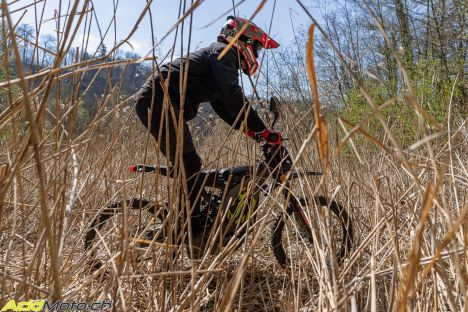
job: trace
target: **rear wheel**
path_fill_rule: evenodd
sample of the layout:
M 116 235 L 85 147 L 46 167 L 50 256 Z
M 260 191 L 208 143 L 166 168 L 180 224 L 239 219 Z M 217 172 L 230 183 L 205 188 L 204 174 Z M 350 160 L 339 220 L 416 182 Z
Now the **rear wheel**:
M 272 231 L 272 249 L 275 257 L 279 264 L 284 267 L 303 262 L 310 262 L 314 256 L 314 251 L 313 246 L 314 242 L 312 232 L 311 224 L 308 220 L 304 211 L 308 211 L 308 205 L 315 205 L 328 211 L 330 216 L 329 220 L 326 220 L 324 229 L 329 233 L 329 243 L 333 244 L 336 251 L 336 258 L 339 264 L 350 253 L 352 246 L 353 229 L 350 217 L 343 207 L 335 201 L 329 201 L 325 196 L 314 196 L 314 203 L 308 203 L 303 200 L 294 199 L 295 203 L 290 203 L 286 213 L 282 213 L 274 220 Z M 309 206 L 312 210 L 314 206 Z
M 90 253 L 92 259 L 90 264 L 94 269 L 98 269 L 103 265 L 107 263 L 116 261 L 120 259 L 124 250 L 130 251 L 141 244 L 148 241 L 144 234 L 150 230 L 155 231 L 161 227 L 161 223 L 163 212 L 157 211 L 155 205 L 148 200 L 135 198 L 124 201 L 115 202 L 103 209 L 93 220 L 87 231 L 85 239 L 85 250 Z M 128 215 L 124 216 L 123 213 L 126 205 Z M 130 240 L 128 244 L 124 244 L 126 238 Z M 125 230 L 129 233 L 125 236 Z M 123 247 L 128 245 L 130 249 Z

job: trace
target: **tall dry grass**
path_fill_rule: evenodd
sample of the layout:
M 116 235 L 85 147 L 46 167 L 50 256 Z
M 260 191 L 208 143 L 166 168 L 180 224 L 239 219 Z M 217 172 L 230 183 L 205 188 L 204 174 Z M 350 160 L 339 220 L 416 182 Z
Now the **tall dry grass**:
M 43 298 L 88 301 L 110 299 L 117 311 L 215 310 L 270 311 L 459 311 L 464 310 L 467 292 L 466 251 L 466 230 L 468 171 L 468 127 L 465 120 L 435 126 L 411 94 L 411 81 L 401 97 L 407 96 L 408 105 L 413 105 L 421 127 L 421 136 L 408 147 L 402 147 L 363 86 L 361 90 L 375 114 L 361 117 L 363 121 L 377 118 L 384 126 L 384 139 L 367 131 L 366 122 L 354 125 L 343 119 L 327 120 L 330 157 L 327 178 L 308 177 L 295 180 L 292 189 L 297 195 L 311 198 L 314 194 L 322 193 L 341 202 L 352 217 L 355 232 L 353 251 L 342 265 L 333 262 L 333 237 L 326 211 L 311 208 L 307 213 L 313 223 L 314 245 L 302 243 L 303 260 L 286 269 L 280 268 L 274 260 L 270 245 L 271 221 L 284 209 L 284 202 L 274 193 L 262 200 L 255 225 L 250 230 L 249 237 L 239 249 L 227 248 L 198 260 L 190 260 L 184 247 L 154 244 L 149 248 L 141 248 L 133 239 L 156 224 L 154 218 L 146 212 L 127 209 L 112 220 L 98 236 L 99 255 L 84 251 L 83 241 L 88 225 L 100 210 L 113 202 L 131 197 L 150 198 L 162 206 L 175 198 L 181 187 L 179 181 L 155 175 L 133 176 L 126 169 L 133 163 L 165 163 L 153 139 L 148 136 L 131 109 L 127 114 L 124 108 L 133 106 L 134 98 L 116 100 L 112 92 L 118 91 L 119 84 L 112 86 L 96 116 L 83 133 L 73 132 L 78 101 L 61 102 L 60 89 L 52 88 L 66 77 L 75 77 L 72 87 L 77 90 L 83 70 L 116 66 L 103 58 L 90 61 L 77 60 L 74 66 L 64 69 L 58 52 L 53 67 L 33 76 L 23 69 L 17 51 L 18 38 L 11 35 L 2 47 L 15 56 L 18 78 L 0 82 L 1 87 L 12 92 L 5 110 L 0 113 L 1 148 L 0 187 L 0 307 L 12 298 L 18 301 Z M 239 164 L 254 164 L 261 156 L 257 146 L 219 121 L 192 123 L 194 133 L 198 133 L 197 147 L 206 169 L 227 167 Z M 314 132 L 309 112 L 299 111 L 286 99 L 283 103 L 280 129 L 289 139 L 286 144 L 296 159 L 298 169 L 320 170 L 322 166 L 316 143 L 303 141 Z M 73 7 L 59 50 L 66 52 L 78 27 L 75 23 L 89 14 L 90 2 L 84 1 Z M 7 3 L 2 0 L 3 34 L 14 34 Z M 188 21 L 202 1 L 195 1 L 191 11 L 187 8 L 175 28 Z M 90 265 L 96 256 L 106 260 L 102 268 L 94 271 Z M 55 117 L 52 122 L 44 122 L 47 112 Z M 178 257 L 173 261 L 174 250 Z

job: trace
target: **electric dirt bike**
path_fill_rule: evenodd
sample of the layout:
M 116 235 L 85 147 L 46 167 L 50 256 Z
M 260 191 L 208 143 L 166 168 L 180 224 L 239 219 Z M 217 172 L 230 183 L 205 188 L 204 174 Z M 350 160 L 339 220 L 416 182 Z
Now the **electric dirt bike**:
M 223 248 L 237 249 L 253 233 L 261 211 L 261 201 L 268 199 L 280 207 L 277 216 L 271 225 L 271 248 L 276 259 L 281 266 L 285 267 L 307 254 L 307 249 L 311 249 L 314 242 L 313 227 L 319 223 L 312 219 L 314 209 L 319 208 L 326 211 L 325 216 L 331 244 L 336 253 L 337 262 L 341 262 L 352 249 L 353 228 L 350 216 L 344 208 L 335 200 L 328 200 L 326 196 L 317 195 L 307 198 L 296 196 L 291 187 L 291 181 L 302 176 L 320 176 L 321 172 L 292 170 L 293 161 L 286 147 L 276 148 L 266 143 L 261 146 L 264 157 L 254 166 L 240 166 L 200 172 L 197 177 L 205 183 L 200 194 L 201 210 L 205 218 L 205 231 L 196 243 L 196 252 L 188 250 L 189 254 L 197 258 L 209 252 L 214 253 Z M 150 200 L 139 198 L 133 198 L 113 203 L 100 211 L 92 221 L 86 233 L 85 244 L 86 250 L 92 250 L 96 244 L 103 244 L 107 236 L 103 230 L 106 224 L 116 216 L 126 211 L 136 210 L 143 211 L 150 216 L 150 220 L 156 221 L 153 227 L 143 226 L 140 235 L 133 235 L 133 240 L 139 242 L 140 246 L 147 247 L 152 245 L 177 247 L 185 239 L 178 233 L 182 233 L 181 228 L 185 226 L 176 215 L 166 207 L 161 207 Z M 174 169 L 163 166 L 133 165 L 130 171 L 138 173 L 154 173 L 174 178 Z M 277 108 L 269 107 L 275 114 L 274 125 L 278 117 Z M 106 246 L 107 257 L 112 258 L 112 254 Z M 110 227 L 110 231 L 117 231 L 116 227 Z M 100 261 L 106 261 L 106 257 L 101 257 Z M 145 233 L 152 233 L 148 237 Z M 192 246 L 186 242 L 185 246 Z

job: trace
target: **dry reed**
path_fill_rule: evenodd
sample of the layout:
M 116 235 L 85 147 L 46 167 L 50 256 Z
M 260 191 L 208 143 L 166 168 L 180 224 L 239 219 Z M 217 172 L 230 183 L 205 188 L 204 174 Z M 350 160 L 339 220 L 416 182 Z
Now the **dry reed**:
M 103 267 L 95 270 L 90 266 L 97 254 L 84 249 L 83 240 L 91 220 L 110 203 L 132 197 L 150 198 L 162 208 L 166 202 L 176 203 L 179 192 L 186 192 L 178 181 L 156 175 L 134 176 L 127 172 L 128 165 L 135 163 L 165 163 L 152 137 L 143 129 L 132 110 L 123 114 L 124 109 L 133 107 L 134 97 L 123 99 L 115 97 L 123 78 L 111 80 L 93 119 L 80 134 L 75 132 L 81 79 L 86 71 L 109 69 L 155 59 L 156 55 L 136 60 L 112 61 L 112 55 L 123 42 L 111 48 L 107 55 L 90 60 L 80 59 L 78 53 L 72 65 L 62 66 L 63 57 L 69 51 L 82 23 L 94 11 L 91 1 L 75 2 L 61 22 L 64 31 L 55 54 L 39 44 L 38 39 L 29 43 L 54 57 L 53 66 L 34 74 L 23 68 L 17 45 L 23 38 L 10 35 L 15 32 L 7 2 L 2 0 L 3 36 L 3 66 L 16 61 L 17 78 L 0 81 L 0 88 L 9 92 L 7 107 L 0 114 L 0 298 L 0 307 L 12 298 L 18 301 L 44 298 L 87 301 L 112 300 L 116 311 L 224 311 L 393 311 L 460 311 L 466 309 L 467 284 L 466 255 L 467 251 L 468 127 L 465 119 L 454 129 L 452 124 L 438 125 L 416 100 L 408 77 L 404 95 L 424 127 L 422 137 L 405 150 L 380 112 L 398 98 L 379 107 L 357 78 L 356 82 L 373 112 L 356 125 L 341 117 L 339 127 L 327 122 L 329 136 L 325 135 L 316 92 L 314 114 L 321 121 L 318 127 L 299 133 L 298 128 L 307 126 L 301 118 L 304 114 L 295 110 L 293 101 L 284 100 L 282 115 L 288 115 L 288 124 L 282 123 L 279 128 L 290 138 L 286 143 L 293 156 L 297 170 L 320 170 L 320 160 L 329 167 L 326 179 L 303 177 L 295 180 L 291 186 L 294 193 L 309 198 L 320 192 L 340 202 L 352 217 L 355 232 L 353 251 L 341 265 L 334 261 L 334 234 L 328 212 L 314 206 L 305 213 L 313 225 L 314 245 L 299 240 L 303 260 L 284 270 L 275 262 L 270 245 L 270 230 L 273 219 L 285 209 L 285 203 L 278 192 L 264 198 L 259 208 L 255 225 L 249 228 L 249 237 L 237 249 L 232 244 L 199 260 L 189 260 L 185 246 L 152 243 L 149 248 L 140 248 L 137 237 L 156 224 L 152 214 L 126 208 L 98 233 L 96 250 L 104 261 Z M 192 131 L 206 134 L 195 142 L 207 169 L 227 167 L 240 164 L 254 164 L 261 156 L 255 144 L 218 121 L 192 123 Z M 175 31 L 183 37 L 182 26 L 191 27 L 190 18 L 205 1 L 194 1 L 191 7 L 181 0 L 182 9 L 168 34 Z M 353 69 L 309 12 L 316 28 L 335 50 L 343 65 L 352 75 Z M 377 119 L 384 128 L 386 141 L 379 139 L 366 128 L 368 121 Z M 317 129 L 321 148 L 328 144 L 335 153 L 330 159 L 325 148 L 318 150 L 310 143 Z M 145 15 L 150 14 L 152 0 L 148 2 L 125 41 L 130 38 Z M 68 82 L 76 96 L 64 98 L 57 85 Z M 404 76 L 405 71 L 395 50 L 394 55 Z M 28 5 L 40 10 L 41 0 Z M 46 113 L 54 116 L 53 122 L 45 122 Z M 262 9 L 266 1 L 262 1 L 252 16 Z M 424 129 L 437 129 L 436 135 Z M 83 38 L 90 38 L 85 29 Z

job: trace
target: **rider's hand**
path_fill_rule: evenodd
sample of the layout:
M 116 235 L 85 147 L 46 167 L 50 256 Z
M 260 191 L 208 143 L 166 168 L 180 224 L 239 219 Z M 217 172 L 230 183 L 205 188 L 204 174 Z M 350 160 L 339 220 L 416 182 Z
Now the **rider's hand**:
M 261 132 L 255 132 L 251 130 L 247 131 L 247 136 L 248 136 L 252 138 L 258 142 L 264 141 L 270 145 L 276 148 L 278 148 L 283 140 L 283 138 L 279 132 L 267 129 L 266 129 Z
M 269 144 L 277 148 L 279 148 L 280 147 L 283 140 L 283 139 L 280 133 L 279 132 L 267 129 L 260 133 L 260 134 L 264 141 Z

